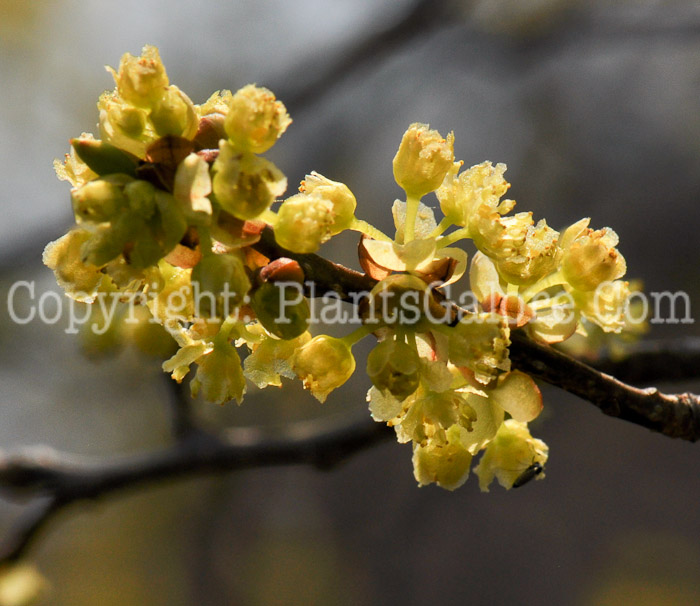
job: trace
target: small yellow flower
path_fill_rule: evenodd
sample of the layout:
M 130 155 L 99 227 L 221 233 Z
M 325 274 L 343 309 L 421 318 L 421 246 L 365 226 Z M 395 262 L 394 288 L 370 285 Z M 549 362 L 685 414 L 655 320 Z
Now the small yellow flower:
M 320 402 L 324 402 L 330 392 L 344 384 L 353 374 L 356 364 L 350 348 L 343 340 L 326 335 L 319 335 L 307 343 L 296 352 L 293 359 L 292 366 L 298 377 L 303 380 L 305 388 L 309 390 Z
M 413 457 L 414 476 L 421 487 L 433 483 L 448 490 L 455 490 L 464 484 L 468 478 L 472 459 L 472 455 L 464 446 L 462 440 L 464 433 L 459 426 L 453 425 L 445 432 L 444 436 L 437 436 L 429 440 L 424 444 L 414 444 Z
M 275 228 L 275 237 L 278 244 L 293 252 L 300 253 L 314 253 L 320 248 L 321 244 L 330 238 L 335 219 L 334 206 L 331 201 L 317 194 L 300 193 L 290 197 L 282 204 L 278 212 Z
M 442 185 L 436 192 L 443 214 L 455 224 L 464 227 L 469 227 L 472 216 L 484 205 L 490 213 L 496 212 L 502 216 L 514 208 L 515 202 L 511 200 L 500 201 L 501 197 L 506 193 L 510 186 L 503 176 L 507 165 L 500 163 L 494 167 L 491 162 L 485 162 L 471 167 L 461 173 L 457 174 L 463 163 L 459 162 L 453 164 Z
M 283 103 L 277 100 L 272 92 L 265 88 L 250 84 L 235 93 L 230 100 L 230 106 L 224 124 L 225 129 L 231 142 L 237 149 L 258 154 L 264 153 L 272 147 L 276 141 L 285 131 L 291 122 L 290 118 Z
M 563 250 L 561 268 L 566 279 L 573 288 L 582 291 L 591 291 L 596 289 L 600 284 L 618 279 L 626 273 L 626 261 L 616 248 L 619 238 L 615 232 L 609 228 L 605 228 L 595 231 L 587 227 L 587 221 L 584 223 L 580 222 L 569 228 L 562 237 L 562 246 Z
M 378 344 L 370 353 L 367 360 L 367 373 L 375 386 L 381 391 L 389 392 L 398 399 L 403 400 L 417 390 L 420 380 L 420 365 L 419 357 L 415 349 L 403 342 L 392 339 L 388 339 Z
M 496 436 L 487 447 L 475 471 L 479 478 L 479 486 L 482 491 L 488 492 L 490 484 L 495 477 L 505 489 L 510 489 L 515 481 L 532 465 L 537 463 L 543 467 L 547 460 L 549 449 L 544 442 L 531 436 L 526 423 L 508 419 L 501 426 Z M 540 473 L 536 479 L 543 479 L 545 475 Z
M 395 180 L 406 192 L 409 197 L 419 198 L 428 193 L 437 189 L 441 184 L 454 161 L 454 154 L 453 150 L 454 138 L 452 134 L 448 135 L 447 139 L 443 138 L 438 131 L 429 129 L 428 125 L 417 123 L 413 123 L 404 134 L 398 150 L 393 160 L 393 169 Z
M 118 92 L 122 98 L 135 106 L 150 109 L 160 100 L 169 84 L 168 78 L 157 48 L 153 46 L 147 45 L 143 47 L 141 56 L 135 57 L 128 53 L 124 54 L 121 59 L 118 72 L 110 67 L 106 68 L 114 77 Z
M 95 300 L 98 288 L 105 276 L 100 271 L 99 267 L 83 262 L 81 258 L 81 250 L 84 243 L 90 239 L 91 235 L 89 231 L 79 228 L 75 228 L 57 240 L 48 244 L 43 253 L 43 263 L 54 271 L 58 284 L 65 290 L 67 295 L 79 301 L 90 303 Z
M 213 350 L 196 361 L 198 365 L 196 374 L 190 385 L 192 396 L 196 398 L 200 391 L 205 399 L 210 402 L 222 404 L 234 398 L 240 404 L 246 391 L 245 380 L 239 356 L 235 348 L 229 343 L 215 342 Z
M 333 223 L 329 234 L 334 235 L 350 227 L 354 219 L 355 208 L 357 204 L 355 197 L 350 190 L 345 184 L 331 180 L 313 171 L 301 184 L 299 190 L 301 193 L 316 194 L 329 201 L 333 204 Z
M 214 164 L 213 192 L 222 208 L 239 219 L 248 220 L 255 218 L 270 207 L 277 197 L 283 194 L 287 186 L 287 179 L 274 164 L 249 152 L 241 153 L 229 142 L 222 140 L 220 144 L 220 153 Z

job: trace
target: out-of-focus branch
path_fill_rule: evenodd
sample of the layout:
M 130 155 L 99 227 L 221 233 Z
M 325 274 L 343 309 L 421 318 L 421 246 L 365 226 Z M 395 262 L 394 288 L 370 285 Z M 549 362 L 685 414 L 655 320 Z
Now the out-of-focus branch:
M 617 356 L 591 357 L 585 360 L 590 365 L 602 372 L 612 375 L 621 380 L 635 384 L 640 384 L 659 381 L 676 381 L 700 379 L 700 337 L 686 337 L 685 338 L 665 339 L 642 341 L 629 346 L 625 353 L 624 357 Z
M 163 377 L 166 382 L 167 387 L 171 395 L 170 401 L 172 433 L 176 439 L 182 440 L 202 432 L 202 431 L 197 425 L 192 408 L 192 400 L 189 395 L 187 385 L 183 383 L 178 383 L 172 380 L 169 374 L 164 373 Z
M 437 27 L 447 22 L 447 18 L 454 9 L 452 0 L 417 0 L 398 20 L 364 38 L 358 39 L 351 48 L 346 48 L 338 59 L 324 68 L 311 70 L 304 68 L 302 77 L 294 75 L 294 81 L 300 82 L 300 88 L 285 91 L 283 86 L 277 91 L 289 110 L 293 112 L 319 101 L 321 96 L 364 67 L 374 64 L 416 38 L 425 35 Z
M 307 464 L 322 469 L 331 469 L 354 454 L 394 435 L 390 428 L 368 420 L 353 424 L 334 424 L 326 420 L 291 425 L 273 437 L 255 429 L 233 429 L 220 436 L 199 433 L 179 441 L 168 448 L 118 460 L 94 461 L 80 459 L 42 448 L 12 456 L 0 456 L 0 491 L 14 498 L 34 498 L 33 502 L 19 519 L 0 548 L 0 563 L 15 561 L 23 556 L 40 530 L 63 508 L 78 500 L 96 499 L 116 491 L 164 479 L 269 466 Z

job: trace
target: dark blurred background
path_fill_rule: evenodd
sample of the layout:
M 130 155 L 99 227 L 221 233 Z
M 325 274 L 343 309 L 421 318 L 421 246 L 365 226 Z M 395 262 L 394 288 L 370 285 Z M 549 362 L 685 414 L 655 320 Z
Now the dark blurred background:
M 698 229 L 700 194 L 700 8 L 696 1 L 610 0 L 476 0 L 451 3 L 449 17 L 440 17 L 441 1 L 420 16 L 419 26 L 395 30 L 415 4 L 396 0 L 247 0 L 176 3 L 161 1 L 0 0 L 0 169 L 2 177 L 0 363 L 0 448 L 7 451 L 39 443 L 85 456 L 111 457 L 161 446 L 169 442 L 169 391 L 158 365 L 129 348 L 105 359 L 85 359 L 77 336 L 64 333 L 67 323 L 15 325 L 9 318 L 6 293 L 15 280 L 36 280 L 37 295 L 58 288 L 40 260 L 44 243 L 61 235 L 71 222 L 68 185 L 55 180 L 50 162 L 68 151 L 68 138 L 95 129 L 97 95 L 114 84 L 102 67 L 149 43 L 159 47 L 171 80 L 200 104 L 215 90 L 258 82 L 288 102 L 294 123 L 270 155 L 289 178 L 290 192 L 311 169 L 348 184 L 358 198 L 360 216 L 389 231 L 391 203 L 402 193 L 392 180 L 391 161 L 404 129 L 415 120 L 456 135 L 456 155 L 470 165 L 486 160 L 508 163 L 512 198 L 557 229 L 590 215 L 593 227 L 612 226 L 619 234 L 630 278 L 642 278 L 647 291 L 687 291 L 695 304 L 700 298 Z M 508 493 L 497 487 L 482 495 L 474 478 L 455 493 L 415 486 L 409 447 L 387 442 L 360 454 L 330 473 L 295 467 L 170 482 L 67 509 L 43 535 L 30 555 L 53 586 L 42 605 L 82 605 L 452 604 L 693 605 L 700 603 L 700 457 L 697 447 L 603 416 L 591 405 L 544 385 L 545 411 L 531 429 L 552 448 L 545 480 Z M 321 406 L 295 384 L 284 392 L 251 388 L 242 407 L 196 404 L 202 424 L 277 426 L 324 415 L 345 423 L 367 416 L 365 394 L 369 381 L 359 374 Z M 343 235 L 323 252 L 355 267 L 355 237 Z M 653 326 L 651 336 L 661 338 L 698 334 L 697 324 Z M 0 531 L 6 531 L 22 506 L 0 501 Z M 700 390 L 698 382 L 658 385 L 666 391 Z M 18 296 L 17 312 L 30 302 Z

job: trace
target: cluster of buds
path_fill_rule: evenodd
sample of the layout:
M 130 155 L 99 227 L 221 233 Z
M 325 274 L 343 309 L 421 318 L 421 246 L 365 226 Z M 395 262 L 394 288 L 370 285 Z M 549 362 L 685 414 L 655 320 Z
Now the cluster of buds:
M 282 385 L 282 378 L 299 378 L 320 402 L 349 379 L 357 366 L 351 347 L 370 334 L 377 341 L 366 362 L 372 385 L 367 396 L 372 417 L 395 428 L 399 442 L 411 442 L 416 481 L 453 489 L 466 482 L 475 456 L 483 455 L 475 470 L 484 491 L 495 477 L 504 488 L 518 487 L 534 476 L 540 478 L 549 453 L 545 444 L 531 436 L 526 425 L 542 411 L 541 394 L 530 376 L 509 367 L 510 330 L 519 329 L 546 343 L 559 343 L 592 323 L 607 332 L 621 332 L 630 286 L 620 279 L 627 269 L 612 229 L 591 230 L 585 218 L 559 234 L 542 220 L 535 224 L 530 213 L 509 214 L 516 202 L 501 199 L 509 188 L 502 164 L 481 163 L 466 170 L 454 159 L 454 135 L 444 138 L 426 125 L 414 124 L 406 131 L 393 162 L 394 177 L 407 196 L 391 207 L 396 230 L 393 239 L 355 216 L 357 201 L 347 186 L 313 172 L 300 184 L 299 192 L 275 205 L 288 187 L 285 175 L 264 156 L 291 123 L 284 105 L 267 89 L 250 84 L 235 93 L 220 91 L 198 106 L 169 81 L 156 48 L 145 47 L 140 58 L 126 54 L 113 74 L 117 88 L 102 95 L 98 103 L 100 140 L 86 133 L 71 141 L 72 151 L 56 168 L 59 178 L 69 181 L 76 224 L 65 236 L 48 245 L 43 258 L 69 296 L 90 304 L 106 293 L 140 305 L 137 321 L 165 328 L 175 352 L 162 366 L 179 383 L 192 371 L 191 393 L 216 403 L 242 399 L 249 381 L 260 388 Z M 377 285 L 360 302 L 362 325 L 342 338 L 311 334 L 310 305 L 304 294 L 304 271 L 292 258 L 267 259 L 255 246 L 270 227 L 279 246 L 295 254 L 315 253 L 326 240 L 347 229 L 362 232 L 358 262 Z M 467 311 L 447 303 L 444 289 L 468 272 L 475 307 Z M 439 221 L 421 198 L 434 192 L 444 217 Z M 466 252 L 453 244 L 470 238 L 478 250 L 469 264 Z M 132 329 L 124 332 L 142 342 L 149 331 Z

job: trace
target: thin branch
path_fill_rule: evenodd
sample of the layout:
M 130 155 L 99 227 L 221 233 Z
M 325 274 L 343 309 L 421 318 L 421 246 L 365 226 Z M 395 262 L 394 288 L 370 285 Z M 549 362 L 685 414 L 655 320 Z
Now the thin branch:
M 576 395 L 598 407 L 604 414 L 637 424 L 667 436 L 695 442 L 700 439 L 700 396 L 691 393 L 665 394 L 652 387 L 642 389 L 628 385 L 614 377 L 593 368 L 551 347 L 536 343 L 518 330 L 511 334 L 510 358 L 513 366 L 531 375 Z
M 511 361 L 514 367 L 587 400 L 598 407 L 604 413 L 648 428 L 668 436 L 680 438 L 693 442 L 700 439 L 700 397 L 692 393 L 664 394 L 654 388 L 640 389 L 626 384 L 567 355 L 547 345 L 536 343 L 520 331 L 513 331 L 510 352 Z M 274 241 L 274 235 L 271 229 L 265 228 L 261 242 L 255 245 L 258 250 L 269 258 L 285 256 L 297 259 L 306 273 L 307 278 L 314 281 L 318 294 L 322 294 L 324 289 L 333 290 L 353 301 L 352 293 L 369 292 L 376 282 L 370 278 L 336 264 L 329 266 L 330 262 L 315 255 L 295 255 L 279 247 Z
M 368 420 L 351 425 L 332 423 L 326 420 L 290 425 L 284 432 L 273 437 L 255 429 L 233 429 L 219 437 L 205 434 L 199 434 L 175 443 L 168 448 L 114 461 L 98 462 L 80 459 L 44 448 L 9 457 L 0 457 L 0 488 L 11 497 L 23 496 L 46 499 L 32 504 L 18 521 L 0 549 L 0 563 L 14 561 L 24 554 L 42 528 L 65 507 L 78 500 L 95 499 L 117 491 L 165 479 L 270 466 L 307 464 L 323 470 L 334 468 L 350 456 L 394 435 L 390 427 Z

